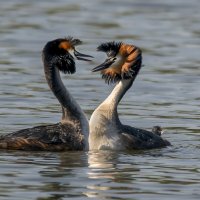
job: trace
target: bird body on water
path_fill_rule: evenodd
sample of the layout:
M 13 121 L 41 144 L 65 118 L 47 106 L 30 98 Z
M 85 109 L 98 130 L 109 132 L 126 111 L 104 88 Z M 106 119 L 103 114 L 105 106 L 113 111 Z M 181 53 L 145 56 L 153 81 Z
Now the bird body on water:
M 81 60 L 90 61 L 86 58 L 91 56 L 79 53 L 74 47 L 82 42 L 78 39 L 74 39 L 71 37 L 53 40 L 47 43 L 44 48 L 42 54 L 44 66 L 45 76 L 48 84 L 53 93 L 58 100 L 61 105 L 62 109 L 62 121 L 56 124 L 37 126 L 36 127 L 20 130 L 0 137 L 0 149 L 27 150 L 43 150 L 50 151 L 73 150 L 88 150 L 88 141 L 89 127 L 87 118 L 82 110 L 79 105 L 71 95 L 64 85 L 61 79 L 60 75 L 60 71 L 64 73 L 68 73 L 70 74 L 75 73 L 76 70 L 74 58 L 70 53 L 72 51 L 77 59 Z
M 141 129 L 122 124 L 119 119 L 117 109 L 118 104 L 123 97 L 126 92 L 132 85 L 141 67 L 142 61 L 142 54 L 141 50 L 137 47 L 132 45 L 120 43 L 112 42 L 100 44 L 100 46 L 96 49 L 107 53 L 108 58 L 100 65 L 96 67 L 91 71 L 95 72 L 100 70 L 103 77 L 107 83 L 117 82 L 117 83 L 110 95 L 98 106 L 92 114 L 89 123 L 90 128 L 89 141 L 89 150 L 102 149 L 120 150 L 135 149 L 147 149 L 163 147 L 170 145 L 170 143 L 162 138 L 158 135 L 154 133 Z

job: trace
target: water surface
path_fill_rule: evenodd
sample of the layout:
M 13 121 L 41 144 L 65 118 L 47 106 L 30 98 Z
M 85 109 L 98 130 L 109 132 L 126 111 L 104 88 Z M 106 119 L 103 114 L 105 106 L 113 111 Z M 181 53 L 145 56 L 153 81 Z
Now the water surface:
M 1 1 L 0 14 L 1 19 L 0 30 L 0 134 L 5 134 L 17 130 L 38 125 L 59 122 L 61 115 L 61 110 L 59 104 L 48 88 L 44 76 L 41 58 L 41 50 L 47 41 L 53 39 L 70 35 L 84 40 L 84 45 L 79 47 L 79 51 L 95 56 L 94 61 L 90 63 L 77 62 L 77 74 L 70 76 L 62 76 L 65 84 L 84 110 L 89 118 L 92 112 L 109 93 L 113 86 L 105 85 L 98 74 L 91 73 L 91 69 L 103 61 L 105 54 L 94 51 L 101 42 L 117 40 L 138 45 L 143 51 L 143 67 L 133 86 L 125 96 L 119 107 L 120 118 L 124 123 L 150 130 L 153 125 L 160 125 L 166 129 L 165 137 L 174 145 L 167 148 L 148 151 L 124 152 L 101 151 L 97 152 L 65 152 L 61 153 L 1 151 L 0 156 L 0 199 L 5 200 L 29 199 L 46 200 L 81 199 L 135 199 L 139 200 L 200 199 L 200 173 L 200 136 L 200 112 L 199 108 L 200 104 L 200 69 L 200 23 L 200 4 L 198 0 L 169 0 L 165 1 L 157 0 L 135 0 L 113 1 L 109 0 L 83 1 L 73 0 L 43 1 L 8 0 L 10 1 Z

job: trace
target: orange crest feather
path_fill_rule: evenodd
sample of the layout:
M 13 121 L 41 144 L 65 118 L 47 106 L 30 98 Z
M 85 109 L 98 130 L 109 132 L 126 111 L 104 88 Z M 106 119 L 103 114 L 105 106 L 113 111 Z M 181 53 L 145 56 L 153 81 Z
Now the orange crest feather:
M 72 44 L 71 43 L 67 41 L 64 41 L 59 44 L 59 48 L 64 49 L 67 51 L 73 48 Z

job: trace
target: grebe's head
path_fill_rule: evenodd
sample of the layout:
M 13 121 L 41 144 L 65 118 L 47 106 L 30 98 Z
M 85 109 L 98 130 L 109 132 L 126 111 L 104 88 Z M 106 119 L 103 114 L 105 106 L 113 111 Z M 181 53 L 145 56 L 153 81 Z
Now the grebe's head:
M 75 39 L 71 37 L 66 37 L 68 38 L 61 38 L 50 41 L 46 44 L 43 50 L 43 60 L 45 64 L 46 65 L 55 67 L 53 66 L 55 66 L 61 71 L 64 73 L 75 73 L 76 70 L 74 58 L 78 59 L 79 60 L 90 61 L 90 60 L 86 58 L 91 57 L 93 57 L 92 56 L 80 53 L 75 48 L 75 46 L 82 44 L 82 41 L 78 40 L 80 39 Z M 74 56 L 73 57 L 71 53 L 73 53 Z
M 137 75 L 141 67 L 142 61 L 142 54 L 141 49 L 133 45 L 125 44 L 121 42 L 113 42 L 115 41 L 111 42 L 104 43 L 97 47 L 97 50 L 105 52 L 107 54 L 107 58 L 106 59 L 103 63 L 96 67 L 91 70 L 94 72 L 101 71 L 102 77 L 103 78 L 104 78 L 107 83 L 120 81 L 122 79 L 134 79 Z
M 152 128 L 152 132 L 157 135 L 161 136 L 164 132 L 160 126 L 155 126 Z

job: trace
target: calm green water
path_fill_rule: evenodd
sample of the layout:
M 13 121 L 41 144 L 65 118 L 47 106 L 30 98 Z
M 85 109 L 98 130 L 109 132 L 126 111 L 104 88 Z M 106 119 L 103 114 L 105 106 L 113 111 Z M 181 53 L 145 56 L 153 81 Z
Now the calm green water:
M 146 0 L 97 0 L 93 1 L 85 0 L 32 1 L 22 0 L 12 0 L 6 1 L 0 0 L 0 134 L 5 134 L 17 130 L 42 124 L 55 123 L 59 121 L 61 116 L 61 109 L 45 82 L 41 58 L 41 51 L 45 43 L 49 40 L 70 35 L 85 40 L 85 45 L 78 47 L 79 51 L 95 56 L 94 61 L 90 63 L 77 62 L 77 74 L 70 76 L 63 76 L 64 82 L 89 117 L 94 109 L 109 93 L 113 86 L 106 86 L 98 74 L 91 73 L 91 69 L 103 61 L 105 54 L 94 51 L 101 42 L 116 40 L 135 44 L 143 49 L 143 67 L 133 86 L 125 96 L 119 107 L 119 111 L 122 121 L 133 126 L 149 129 L 155 125 L 161 125 L 166 131 L 164 137 L 173 143 L 172 147 L 157 150 L 134 152 L 113 152 L 109 151 L 89 152 L 66 152 L 62 153 L 1 151 L 0 156 L 0 200 L 47 200 L 86 199 L 90 198 L 99 199 L 167 200 L 169 199 L 184 200 L 200 198 L 200 91 L 200 23 L 200 2 L 196 0 L 169 0 L 165 1 L 157 0 L 150 1 Z

